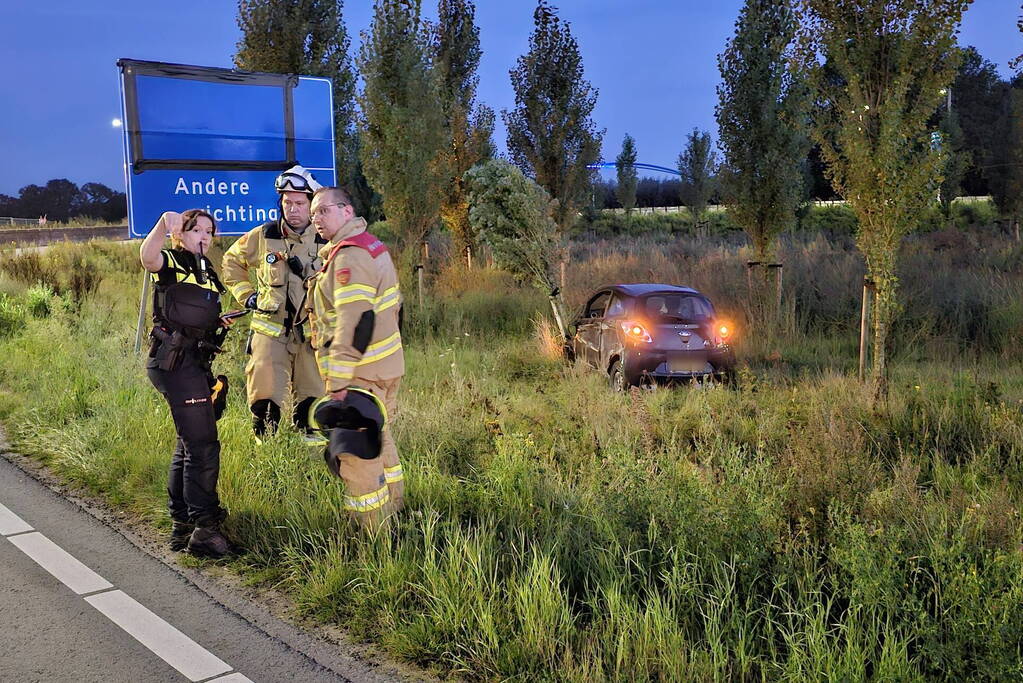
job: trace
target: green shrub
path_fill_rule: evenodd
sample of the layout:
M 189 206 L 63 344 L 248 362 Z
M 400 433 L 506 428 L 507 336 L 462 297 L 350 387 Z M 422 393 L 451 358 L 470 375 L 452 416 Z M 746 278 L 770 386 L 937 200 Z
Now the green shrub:
M 23 329 L 25 322 L 25 312 L 15 299 L 1 292 L 0 293 L 0 338 L 7 337 L 17 334 Z
M 993 226 L 999 218 L 997 207 L 989 200 L 983 201 L 959 202 L 953 203 L 956 225 L 962 229 Z
M 47 316 L 52 312 L 53 302 L 55 295 L 54 290 L 48 284 L 39 283 L 29 288 L 25 293 L 25 307 L 31 316 L 37 318 L 42 318 Z
M 830 236 L 839 235 L 851 235 L 855 233 L 858 223 L 856 216 L 851 208 L 843 204 L 812 206 L 807 214 L 800 222 L 799 229 L 806 232 L 824 232 Z

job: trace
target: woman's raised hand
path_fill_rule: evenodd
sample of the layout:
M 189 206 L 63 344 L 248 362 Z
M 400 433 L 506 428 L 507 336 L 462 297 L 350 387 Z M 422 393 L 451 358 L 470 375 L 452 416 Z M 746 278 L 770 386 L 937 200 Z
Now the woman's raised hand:
M 176 238 L 181 238 L 183 226 L 182 214 L 172 211 L 167 211 L 162 214 L 161 219 L 164 223 L 169 235 Z

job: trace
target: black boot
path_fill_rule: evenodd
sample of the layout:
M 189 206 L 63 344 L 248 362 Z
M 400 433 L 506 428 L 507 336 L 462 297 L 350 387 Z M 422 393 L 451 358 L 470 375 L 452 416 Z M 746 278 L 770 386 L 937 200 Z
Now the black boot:
M 308 397 L 297 403 L 293 411 L 293 424 L 298 432 L 303 433 L 310 431 L 309 420 L 309 408 L 315 401 L 317 397 Z
M 250 406 L 250 410 L 253 416 L 252 421 L 255 438 L 258 443 L 262 443 L 264 439 L 272 435 L 276 432 L 280 419 L 281 414 L 280 407 L 275 403 L 269 399 L 262 399 L 257 401 Z
M 169 546 L 172 551 L 179 552 L 186 549 L 195 527 L 193 523 L 173 520 Z
M 191 554 L 202 557 L 217 558 L 222 558 L 231 552 L 231 546 L 228 540 L 221 532 L 218 523 L 207 526 L 196 526 L 188 542 L 188 550 Z

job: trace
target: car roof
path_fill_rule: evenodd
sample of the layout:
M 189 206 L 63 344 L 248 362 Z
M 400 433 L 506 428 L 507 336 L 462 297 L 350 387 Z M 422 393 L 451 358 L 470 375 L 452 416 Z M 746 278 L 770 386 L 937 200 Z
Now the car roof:
M 701 294 L 696 290 L 688 287 L 666 284 L 642 283 L 633 283 L 629 284 L 621 284 L 611 285 L 601 289 L 611 289 L 625 295 L 634 297 L 657 293 L 672 293 Z

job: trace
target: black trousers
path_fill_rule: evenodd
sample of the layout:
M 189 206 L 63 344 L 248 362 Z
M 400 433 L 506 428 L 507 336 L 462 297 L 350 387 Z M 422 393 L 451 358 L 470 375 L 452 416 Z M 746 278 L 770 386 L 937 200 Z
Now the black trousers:
M 169 469 L 168 491 L 170 516 L 176 521 L 193 523 L 199 526 L 207 526 L 221 522 L 227 514 L 220 505 L 216 488 L 219 474 L 220 446 L 211 397 L 211 373 L 192 358 L 184 358 L 180 367 L 168 372 L 155 367 L 146 368 L 150 381 L 168 402 L 178 438 Z

